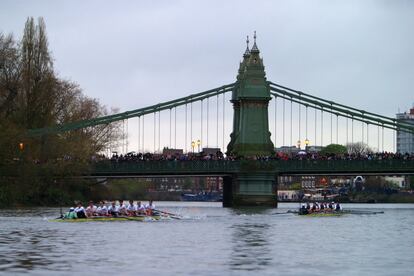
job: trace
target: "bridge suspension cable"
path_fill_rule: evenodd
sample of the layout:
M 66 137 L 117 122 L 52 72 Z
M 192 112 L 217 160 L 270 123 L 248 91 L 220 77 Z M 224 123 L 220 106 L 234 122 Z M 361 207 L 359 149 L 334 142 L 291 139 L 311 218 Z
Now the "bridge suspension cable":
M 219 95 L 217 95 L 216 102 L 216 148 L 220 147 L 219 146 L 219 139 L 218 141 L 219 137 Z
M 209 98 L 207 98 L 206 115 L 207 119 L 206 124 L 206 145 L 208 148 L 209 144 Z
M 274 146 L 277 147 L 277 135 L 276 137 L 277 129 L 277 96 L 274 96 L 274 133 L 273 131 L 274 137 Z
M 181 106 L 204 99 L 228 92 L 233 91 L 235 83 L 231 83 L 223 86 L 198 93 L 192 95 L 146 107 L 133 110 L 105 116 L 88 120 L 78 121 L 45 128 L 33 129 L 28 130 L 27 135 L 31 137 L 36 136 L 68 131 L 110 123 L 140 116 L 153 113 L 159 111 L 167 110 L 173 107 Z
M 204 139 L 203 136 L 203 100 L 201 100 L 200 103 L 200 110 L 201 116 L 200 114 L 201 120 L 201 125 L 200 134 L 201 132 L 200 139 L 201 147 L 203 147 L 204 140 L 202 139 Z
M 226 118 L 225 113 L 225 104 L 226 94 L 222 94 L 223 100 L 223 123 L 222 128 L 223 126 L 222 132 L 222 136 L 223 144 L 222 147 L 224 153 L 225 150 L 225 116 Z
M 188 122 L 187 117 L 187 104 L 185 104 L 185 139 L 184 152 L 188 152 L 187 149 L 187 120 Z
M 321 110 L 321 146 L 323 146 L 323 133 L 324 135 L 323 130 L 323 115 L 324 117 L 323 112 L 323 107 Z
M 394 130 L 398 130 L 396 129 L 399 128 L 410 133 L 414 133 L 414 126 L 408 123 L 400 121 L 397 121 L 397 119 L 388 117 L 374 113 L 362 110 L 347 106 L 310 95 L 301 91 L 296 90 L 283 86 L 270 82 L 268 82 L 271 91 L 275 92 L 279 96 L 286 96 L 292 98 L 296 100 L 301 99 L 301 102 L 306 102 L 312 105 L 313 108 L 319 108 L 323 107 L 327 108 L 332 106 L 331 113 L 336 113 L 340 116 L 349 118 L 353 116 L 355 120 L 361 121 L 365 123 L 368 123 L 373 125 L 384 124 L 384 127 Z

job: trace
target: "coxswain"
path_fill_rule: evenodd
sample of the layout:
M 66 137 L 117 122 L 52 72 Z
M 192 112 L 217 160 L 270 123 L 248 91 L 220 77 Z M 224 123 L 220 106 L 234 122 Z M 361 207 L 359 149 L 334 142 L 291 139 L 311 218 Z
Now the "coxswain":
M 108 216 L 108 210 L 106 206 L 104 201 L 100 201 L 99 204 L 99 205 L 96 210 L 96 214 L 99 216 Z
M 127 210 L 128 216 L 134 216 L 136 215 L 137 207 L 134 205 L 133 200 L 129 200 L 129 207 L 128 205 Z
M 140 201 L 138 201 L 136 208 L 137 214 L 140 215 L 144 215 L 146 214 L 146 210 L 144 205 L 140 203 L 142 202 Z
M 154 205 L 152 200 L 149 200 L 149 203 L 145 206 L 146 212 L 148 216 L 152 216 L 153 214 L 154 209 L 155 211 L 155 205 Z
M 306 208 L 305 204 L 301 204 L 301 207 L 299 211 L 299 214 L 303 215 L 308 214 L 308 210 Z
M 112 201 L 112 202 L 108 209 L 108 214 L 114 217 L 118 217 L 119 215 L 119 207 L 120 206 L 116 205 L 115 201 Z
M 77 218 L 87 218 L 85 210 L 85 208 L 83 207 L 81 202 L 78 202 L 77 207 L 73 210 L 76 212 Z
M 76 219 L 77 217 L 77 213 L 76 215 L 75 208 L 73 207 L 71 207 L 68 212 L 65 213 L 63 217 L 63 219 Z
M 96 214 L 97 207 L 93 204 L 93 201 L 90 201 L 88 207 L 87 206 L 85 213 L 86 211 L 86 216 L 89 217 L 95 216 Z
M 123 200 L 119 200 L 119 214 L 122 215 L 127 216 L 128 214 L 127 207 L 123 202 Z

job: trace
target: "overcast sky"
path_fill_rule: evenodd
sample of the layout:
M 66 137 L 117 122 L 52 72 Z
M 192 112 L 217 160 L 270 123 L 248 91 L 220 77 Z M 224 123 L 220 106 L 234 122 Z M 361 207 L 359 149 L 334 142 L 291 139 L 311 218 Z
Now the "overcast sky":
M 107 106 L 125 111 L 172 99 L 233 82 L 237 73 L 238 65 L 245 48 L 245 36 L 257 31 L 257 42 L 266 67 L 267 79 L 327 99 L 392 117 L 399 110 L 406 111 L 414 101 L 413 81 L 414 77 L 414 1 L 210 1 L 36 1 L 2 0 L 0 6 L 0 31 L 4 33 L 12 32 L 20 39 L 27 16 L 44 17 L 46 24 L 50 48 L 53 54 L 55 69 L 61 77 L 77 82 L 87 95 L 98 99 Z

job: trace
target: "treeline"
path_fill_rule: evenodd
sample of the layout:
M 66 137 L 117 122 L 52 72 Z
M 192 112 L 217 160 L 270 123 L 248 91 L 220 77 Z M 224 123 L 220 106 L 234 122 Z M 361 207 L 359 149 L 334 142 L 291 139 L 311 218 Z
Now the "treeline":
M 27 136 L 27 130 L 41 128 L 98 117 L 111 113 L 97 100 L 85 96 L 77 83 L 60 78 L 53 68 L 53 58 L 49 49 L 44 19 L 40 18 L 36 21 L 32 18 L 27 18 L 22 38 L 17 41 L 13 34 L 6 34 L 0 33 L 0 166 L 18 166 L 19 174 L 18 178 L 0 174 L 0 205 L 20 204 L 25 205 L 47 205 L 70 201 L 76 198 L 83 199 L 90 196 L 90 183 L 80 183 L 80 180 L 56 179 L 53 176 L 56 171 L 69 176 L 76 176 L 88 169 L 87 161 L 94 155 L 102 151 L 108 144 L 116 141 L 118 131 L 116 125 L 108 125 L 75 130 L 63 133 L 33 137 Z M 38 170 L 40 163 L 43 170 Z

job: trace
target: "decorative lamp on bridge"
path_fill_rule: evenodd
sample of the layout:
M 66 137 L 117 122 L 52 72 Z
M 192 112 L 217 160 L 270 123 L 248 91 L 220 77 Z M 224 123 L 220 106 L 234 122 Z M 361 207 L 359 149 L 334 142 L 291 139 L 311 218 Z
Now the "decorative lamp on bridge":
M 22 151 L 24 150 L 24 144 L 25 143 L 21 142 L 19 144 L 19 150 Z
M 299 140 L 298 139 L 297 144 L 298 149 L 302 148 L 301 147 L 301 141 Z
M 194 153 L 194 148 L 196 143 L 194 142 L 196 141 L 192 141 L 191 144 L 192 149 L 192 153 Z
M 310 143 L 310 141 L 306 138 L 304 142 L 305 144 L 305 149 L 306 151 Z
M 198 152 L 200 152 L 200 147 L 201 143 L 200 139 L 197 140 Z

